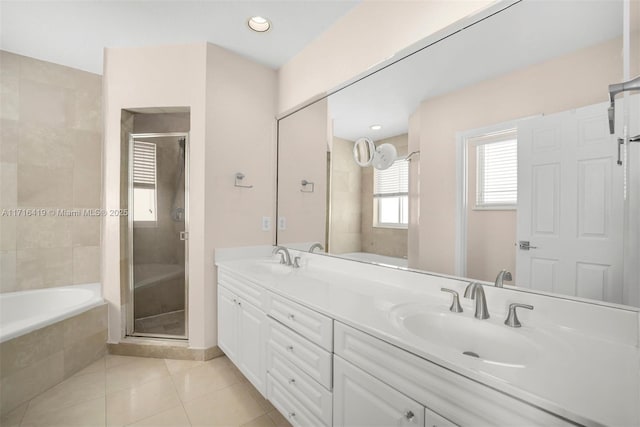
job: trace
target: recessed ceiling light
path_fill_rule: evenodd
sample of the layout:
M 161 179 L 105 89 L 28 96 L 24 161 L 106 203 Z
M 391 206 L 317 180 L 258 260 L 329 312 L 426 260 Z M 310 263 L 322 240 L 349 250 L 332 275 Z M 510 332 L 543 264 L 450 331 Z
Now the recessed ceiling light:
M 269 20 L 263 17 L 259 16 L 253 16 L 247 22 L 249 27 L 253 30 L 257 32 L 265 32 L 269 30 L 271 26 Z
M 372 130 L 378 130 L 382 129 L 383 126 L 378 124 L 374 124 L 376 125 L 371 125 L 370 128 Z

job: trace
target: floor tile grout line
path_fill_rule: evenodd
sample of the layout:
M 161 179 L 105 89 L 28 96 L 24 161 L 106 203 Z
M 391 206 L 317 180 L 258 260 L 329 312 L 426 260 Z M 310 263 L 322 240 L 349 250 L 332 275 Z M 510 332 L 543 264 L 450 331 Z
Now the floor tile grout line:
M 35 411 L 36 407 L 32 408 L 32 404 L 35 399 L 59 386 L 65 382 L 70 380 L 75 377 L 80 377 L 90 374 L 95 374 L 99 372 L 93 372 L 91 373 L 85 374 L 77 376 L 77 373 L 65 379 L 59 383 L 35 396 L 28 401 L 24 412 L 21 417 L 20 421 L 18 425 L 22 426 L 27 415 L 30 409 Z M 105 387 L 105 393 L 103 396 L 99 396 L 84 400 L 75 401 L 66 405 L 48 410 L 42 412 L 44 413 L 52 413 L 65 409 L 71 408 L 80 404 L 88 402 L 92 400 L 97 399 L 101 397 L 105 398 L 105 419 L 106 417 L 106 369 L 103 369 L 103 375 L 105 375 L 104 381 Z M 101 357 L 102 361 L 106 359 L 106 355 Z M 99 359 L 91 363 L 92 364 L 100 360 Z M 106 418 L 105 420 L 105 426 L 106 424 Z M 106 366 L 106 360 L 105 363 Z
M 171 381 L 175 391 L 178 396 L 178 399 L 185 415 L 186 416 L 190 426 L 193 426 L 193 424 L 190 417 L 189 418 L 189 414 L 184 405 L 185 403 L 182 399 L 176 385 L 174 380 L 173 375 L 170 374 Z M 168 359 L 163 359 L 167 368 L 168 371 L 169 369 L 166 360 Z M 193 369 L 191 368 L 190 368 L 186 370 Z

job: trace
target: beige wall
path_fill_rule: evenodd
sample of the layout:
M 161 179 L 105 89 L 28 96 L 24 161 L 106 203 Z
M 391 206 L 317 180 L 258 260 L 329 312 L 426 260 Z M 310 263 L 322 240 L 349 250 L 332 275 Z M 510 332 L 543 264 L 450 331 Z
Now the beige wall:
M 467 151 L 467 243 L 466 258 L 467 262 L 466 276 L 474 279 L 494 282 L 498 272 L 504 269 L 512 273 L 512 283 L 516 282 L 516 261 L 515 250 L 517 210 L 500 210 L 474 209 L 476 199 L 477 167 L 476 144 L 469 143 Z
M 334 137 L 331 151 L 330 204 L 330 225 L 328 251 L 335 254 L 341 254 L 361 251 L 361 217 L 362 213 L 361 204 L 361 169 L 353 159 L 353 148 L 354 142 Z
M 620 80 L 622 74 L 621 41 L 617 39 L 496 78 L 435 98 L 424 101 L 418 109 L 420 136 L 420 194 L 419 260 L 416 266 L 422 269 L 450 274 L 454 274 L 454 261 L 456 202 L 456 166 L 455 162 L 456 144 L 456 132 L 477 128 L 538 114 L 547 114 L 607 101 L 607 85 Z M 513 245 L 514 237 L 510 235 L 503 244 Z M 495 235 L 500 235 L 503 231 L 484 227 Z M 494 266 L 496 271 L 502 266 Z
M 278 244 L 284 244 L 308 242 L 325 242 L 326 223 L 327 181 L 328 124 L 327 101 L 326 98 L 284 119 L 279 121 L 278 162 L 278 216 L 286 217 L 286 230 L 278 230 Z M 316 186 L 313 193 L 301 192 L 303 179 L 313 182 Z
M 300 104 L 312 97 L 330 90 L 388 59 L 398 52 L 455 22 L 487 6 L 494 2 L 487 0 L 473 0 L 371 1 L 362 2 L 353 8 L 332 26 L 281 67 L 278 73 L 279 84 L 278 111 L 283 112 Z
M 204 323 L 205 304 L 209 310 L 214 310 L 213 301 L 204 299 L 205 287 L 214 287 L 213 267 L 205 268 L 205 213 L 204 209 L 205 185 L 205 116 L 206 84 L 206 43 L 185 46 L 163 46 L 144 48 L 105 49 L 104 76 L 105 106 L 105 140 L 104 157 L 105 207 L 112 208 L 120 206 L 120 167 L 122 154 L 120 144 L 121 109 L 167 107 L 190 107 L 190 155 L 192 160 L 190 175 L 191 190 L 190 221 L 192 236 L 188 243 L 190 255 L 189 275 L 190 281 L 189 299 L 192 303 L 189 322 L 194 327 L 191 333 L 190 346 L 202 349 L 215 343 L 215 336 Z M 105 299 L 109 302 L 109 342 L 118 343 L 124 334 L 126 306 L 121 305 L 120 263 L 127 261 L 127 252 L 119 250 L 126 247 L 125 236 L 120 234 L 120 222 L 118 218 L 106 216 L 104 220 L 103 259 L 103 282 Z
M 0 82 L 1 86 L 0 117 L 0 168 L 1 178 L 0 209 L 45 209 L 46 216 L 11 216 L 8 212 L 0 218 L 0 292 L 5 292 L 100 281 L 100 217 L 83 215 L 81 209 L 87 208 L 96 209 L 101 207 L 102 93 L 101 76 L 6 52 L 0 50 Z M 73 211 L 75 216 L 63 216 L 57 209 Z
M 362 242 L 361 247 L 363 252 L 373 253 L 381 255 L 403 258 L 407 257 L 408 249 L 408 229 L 373 227 L 374 206 L 373 203 L 374 171 L 373 167 L 361 168 L 362 180 L 361 207 L 362 206 L 361 234 Z M 376 146 L 385 143 L 389 143 L 395 146 L 399 156 L 403 156 L 407 154 L 408 144 L 408 134 L 400 135 L 380 140 L 376 142 Z
M 275 199 L 275 119 L 276 75 L 274 71 L 216 46 L 200 42 L 200 44 L 127 49 L 107 49 L 105 55 L 105 206 L 119 205 L 120 131 L 121 109 L 164 107 L 190 107 L 189 241 L 189 345 L 193 348 L 209 348 L 217 343 L 216 281 L 213 254 L 216 247 L 268 244 L 273 243 L 273 231 L 261 232 L 261 216 L 273 216 Z M 106 217 L 103 255 L 105 295 L 110 304 L 110 342 L 118 343 L 123 333 L 125 308 L 120 305 L 121 298 L 119 264 L 127 255 L 120 252 L 119 221 Z M 240 189 L 233 186 L 235 172 L 245 172 L 247 184 L 254 184 L 254 189 Z

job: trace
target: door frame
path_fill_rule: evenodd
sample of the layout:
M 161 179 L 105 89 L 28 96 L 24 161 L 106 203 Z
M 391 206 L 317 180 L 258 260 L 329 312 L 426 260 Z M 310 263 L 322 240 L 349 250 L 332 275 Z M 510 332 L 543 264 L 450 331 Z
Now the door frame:
M 460 277 L 467 277 L 467 258 L 468 220 L 467 216 L 468 206 L 468 147 L 470 139 L 482 135 L 488 135 L 500 133 L 508 129 L 517 128 L 520 122 L 533 118 L 542 116 L 542 114 L 538 114 L 512 120 L 505 121 L 490 125 L 462 131 L 456 132 L 455 140 L 456 148 L 456 215 L 455 222 L 456 226 L 455 237 L 454 275 Z
M 185 218 L 185 232 L 188 237 L 189 233 L 189 174 L 190 157 L 189 132 L 167 132 L 165 133 L 129 133 L 128 144 L 128 181 L 127 186 L 128 196 L 128 240 L 127 245 L 128 255 L 127 259 L 128 267 L 128 274 L 126 322 L 125 336 L 159 338 L 177 340 L 188 340 L 189 332 L 189 238 L 185 242 L 185 262 L 184 269 L 185 291 L 185 331 L 184 335 L 155 334 L 149 333 L 135 332 L 134 323 L 134 290 L 133 249 L 133 216 L 131 212 L 133 204 L 133 193 L 132 189 L 133 181 L 133 165 L 131 159 L 133 159 L 133 143 L 135 139 L 142 138 L 175 137 L 185 137 L 184 160 L 184 182 L 185 206 L 184 210 Z

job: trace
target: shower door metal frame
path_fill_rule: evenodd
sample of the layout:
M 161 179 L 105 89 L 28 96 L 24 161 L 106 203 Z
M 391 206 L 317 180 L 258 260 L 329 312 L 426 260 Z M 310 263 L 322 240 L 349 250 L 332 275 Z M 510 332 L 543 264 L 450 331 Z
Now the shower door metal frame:
M 137 337 L 143 337 L 176 340 L 188 340 L 189 334 L 189 246 L 189 180 L 190 174 L 189 167 L 190 163 L 189 158 L 189 132 L 168 132 L 166 133 L 129 133 L 128 156 L 129 156 L 128 167 L 128 182 L 127 186 L 128 192 L 128 240 L 127 244 L 129 256 L 128 257 L 128 300 L 126 318 L 126 336 Z M 185 285 L 185 330 L 183 335 L 155 334 L 151 333 L 135 332 L 134 303 L 134 295 L 135 287 L 134 283 L 133 254 L 133 229 L 134 221 L 132 212 L 133 202 L 133 144 L 136 139 L 143 138 L 158 138 L 161 137 L 185 137 L 184 160 L 184 192 L 185 204 L 184 213 L 185 233 L 187 237 L 184 241 L 185 247 L 184 279 Z

